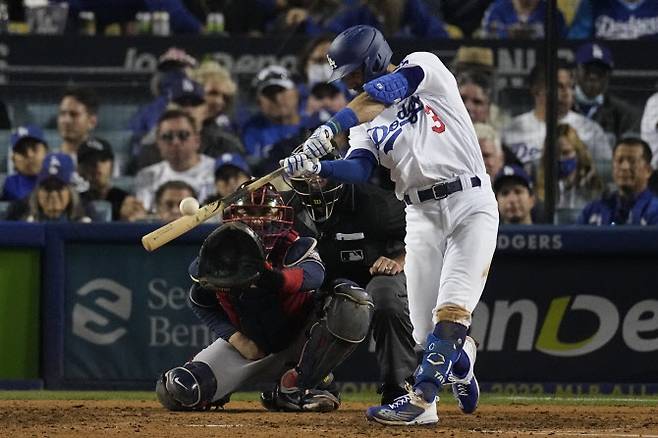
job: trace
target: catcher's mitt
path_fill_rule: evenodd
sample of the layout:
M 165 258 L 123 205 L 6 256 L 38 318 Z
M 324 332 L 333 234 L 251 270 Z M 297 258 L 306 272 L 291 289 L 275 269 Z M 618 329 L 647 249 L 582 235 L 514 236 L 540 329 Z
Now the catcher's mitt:
M 199 255 L 198 280 L 202 287 L 227 288 L 252 284 L 259 276 L 265 265 L 265 253 L 260 239 L 256 233 L 244 223 L 238 222 L 222 224 L 208 236 L 201 247 Z

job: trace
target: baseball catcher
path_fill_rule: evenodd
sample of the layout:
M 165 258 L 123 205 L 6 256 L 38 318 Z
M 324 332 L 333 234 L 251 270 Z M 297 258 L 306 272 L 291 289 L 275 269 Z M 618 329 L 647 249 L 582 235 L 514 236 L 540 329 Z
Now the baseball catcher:
M 193 311 L 219 338 L 185 364 L 165 372 L 156 382 L 156 393 L 162 405 L 171 410 L 201 410 L 228 402 L 230 394 L 249 385 L 276 382 L 275 387 L 262 402 L 269 409 L 292 411 L 329 411 L 339 408 L 340 400 L 331 370 L 346 358 L 366 336 L 372 316 L 373 304 L 368 294 L 353 282 L 338 280 L 325 290 L 319 290 L 324 280 L 324 266 L 315 249 L 316 242 L 314 238 L 301 237 L 292 229 L 293 213 L 272 185 L 268 184 L 228 207 L 224 213 L 224 223 L 209 235 L 189 269 L 193 284 L 190 290 L 189 299 Z

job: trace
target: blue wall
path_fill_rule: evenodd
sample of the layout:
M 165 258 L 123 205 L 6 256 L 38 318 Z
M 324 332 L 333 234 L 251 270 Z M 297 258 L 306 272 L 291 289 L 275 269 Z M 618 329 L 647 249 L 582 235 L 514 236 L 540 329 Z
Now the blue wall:
M 658 228 L 609 228 L 532 226 L 503 228 L 499 234 L 497 251 L 483 298 L 474 315 L 473 334 L 480 342 L 478 368 L 480 380 L 496 385 L 500 382 L 560 382 L 588 384 L 606 382 L 658 384 L 658 378 L 649 367 L 658 350 Z M 48 388 L 150 388 L 159 372 L 185 361 L 214 338 L 186 307 L 185 296 L 190 283 L 185 268 L 213 226 L 204 225 L 151 254 L 141 248 L 141 236 L 155 229 L 156 225 L 110 224 L 24 224 L 0 222 L 0 247 L 30 247 L 42 250 L 42 376 Z M 336 373 L 344 381 L 372 381 L 376 364 L 371 345 L 365 344 Z M 625 372 L 619 373 L 619 357 L 624 357 Z

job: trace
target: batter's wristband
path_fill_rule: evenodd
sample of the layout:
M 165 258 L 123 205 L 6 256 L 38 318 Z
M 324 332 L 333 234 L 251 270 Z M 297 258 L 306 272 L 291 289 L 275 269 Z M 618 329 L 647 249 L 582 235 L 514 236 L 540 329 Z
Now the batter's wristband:
M 352 127 L 357 126 L 359 123 L 358 118 L 354 111 L 350 108 L 347 107 L 342 109 L 326 122 L 325 124 L 330 128 L 334 135 L 336 135 L 341 132 L 348 130 Z

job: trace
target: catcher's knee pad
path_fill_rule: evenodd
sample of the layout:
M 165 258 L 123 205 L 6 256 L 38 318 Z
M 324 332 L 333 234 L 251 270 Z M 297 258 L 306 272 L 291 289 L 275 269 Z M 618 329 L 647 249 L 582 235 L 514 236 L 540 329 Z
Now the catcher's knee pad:
M 374 306 L 369 296 L 364 290 L 354 283 L 349 281 L 336 281 L 334 285 L 331 300 L 325 308 L 326 316 L 312 326 L 297 369 L 299 373 L 298 384 L 300 388 L 305 389 L 315 388 L 335 367 L 348 357 L 367 336 Z
M 187 410 L 201 408 L 211 403 L 216 391 L 217 385 L 216 379 L 212 371 L 208 365 L 202 362 L 188 362 L 184 366 L 173 368 L 165 373 L 156 385 L 156 392 L 160 401 L 166 409 L 175 410 Z
M 352 343 L 361 343 L 367 336 L 374 309 L 374 305 L 372 299 L 363 288 L 360 287 L 355 283 L 348 280 L 338 280 L 334 282 L 331 300 L 326 309 L 326 318 L 327 328 L 332 335 L 339 339 Z

